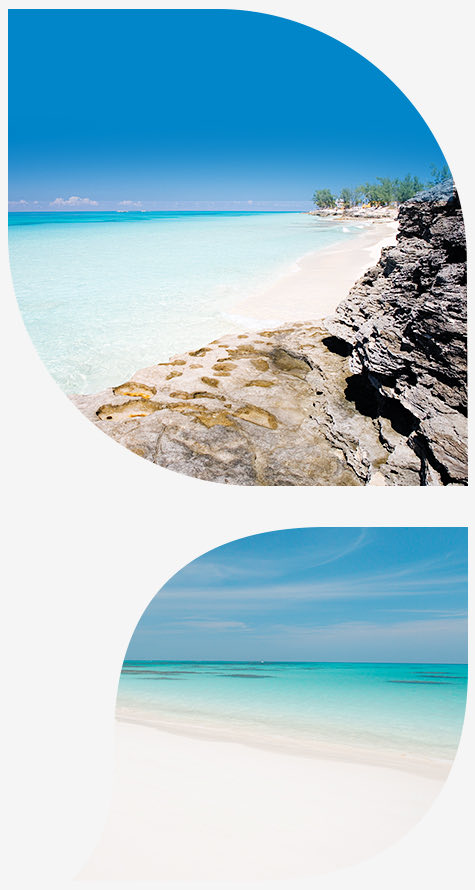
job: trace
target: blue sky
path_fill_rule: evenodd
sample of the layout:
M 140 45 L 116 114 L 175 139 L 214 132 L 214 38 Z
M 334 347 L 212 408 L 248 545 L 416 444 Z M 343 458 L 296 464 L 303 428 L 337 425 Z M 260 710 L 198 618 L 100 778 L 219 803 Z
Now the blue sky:
M 142 617 L 130 642 L 127 658 L 243 660 L 466 662 L 467 608 L 467 530 L 462 528 L 316 528 L 283 530 L 244 538 L 210 551 L 181 570 L 157 594 Z
M 439 167 L 445 161 L 431 133 L 408 100 L 381 72 L 349 48 L 320 32 L 278 17 L 230 10 L 10 10 L 10 197 L 12 210 L 124 209 L 135 206 L 144 209 L 306 209 L 316 187 L 340 188 L 380 176 L 404 176 L 408 171 L 426 180 L 432 163 Z

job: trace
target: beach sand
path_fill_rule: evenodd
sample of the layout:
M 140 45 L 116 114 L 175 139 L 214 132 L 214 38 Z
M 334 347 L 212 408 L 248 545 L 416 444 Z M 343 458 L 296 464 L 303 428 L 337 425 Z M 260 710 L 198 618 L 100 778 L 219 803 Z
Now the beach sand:
M 302 879 L 358 863 L 381 850 L 401 837 L 424 815 L 441 788 L 443 780 L 398 769 L 300 756 L 233 743 L 178 735 L 139 725 L 117 723 L 116 769 L 110 810 L 102 837 L 78 880 L 229 880 Z
M 262 292 L 248 297 L 236 305 L 230 313 L 231 318 L 244 327 L 255 327 L 254 323 L 264 321 L 269 325 L 320 319 L 334 312 L 338 304 L 347 296 L 350 289 L 368 268 L 377 263 L 382 248 L 395 244 L 398 225 L 396 221 L 362 223 L 363 229 L 361 234 L 322 250 L 307 254 L 298 261 L 295 267 Z

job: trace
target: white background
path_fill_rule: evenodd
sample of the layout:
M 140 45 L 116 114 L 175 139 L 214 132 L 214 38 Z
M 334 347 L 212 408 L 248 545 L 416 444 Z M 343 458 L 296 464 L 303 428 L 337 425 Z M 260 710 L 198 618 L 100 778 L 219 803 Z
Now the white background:
M 2 622 L 3 738 L 7 793 L 4 797 L 8 838 L 3 862 L 9 886 L 74 888 L 73 879 L 95 846 L 106 817 L 113 757 L 113 711 L 121 661 L 137 620 L 156 591 L 174 572 L 198 555 L 234 538 L 279 528 L 318 525 L 468 525 L 470 489 L 238 488 L 186 478 L 152 465 L 125 450 L 97 430 L 72 407 L 42 366 L 23 327 L 10 283 L 5 231 L 2 243 L 2 364 L 1 435 L 5 529 L 1 539 L 5 547 Z M 474 48 L 469 6 L 463 2 L 355 0 L 307 3 L 286 1 L 245 5 L 246 9 L 272 13 L 311 25 L 346 43 L 382 69 L 413 102 L 435 134 L 458 183 L 469 235 L 474 232 L 473 60 Z M 464 737 L 451 776 L 431 811 L 403 840 L 364 864 L 311 881 L 318 890 L 417 888 L 429 886 L 435 890 L 472 887 L 475 874 L 469 818 L 473 814 L 468 787 L 473 778 L 468 747 L 474 743 L 473 708 L 469 708 Z M 205 8 L 236 8 L 223 2 Z M 6 46 L 1 56 L 6 81 Z M 44 46 L 45 53 L 54 53 L 54 46 Z M 82 61 L 87 65 L 87 46 Z

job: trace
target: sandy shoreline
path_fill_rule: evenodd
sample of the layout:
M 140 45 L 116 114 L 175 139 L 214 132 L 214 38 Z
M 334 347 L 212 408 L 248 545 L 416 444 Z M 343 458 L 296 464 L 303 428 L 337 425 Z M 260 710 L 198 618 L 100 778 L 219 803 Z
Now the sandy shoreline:
M 372 767 L 377 766 L 392 770 L 409 772 L 427 778 L 444 781 L 450 771 L 451 761 L 439 759 L 395 749 L 383 748 L 378 749 L 352 746 L 320 738 L 291 737 L 285 734 L 268 733 L 256 734 L 255 729 L 242 725 L 238 728 L 235 724 L 207 724 L 205 719 L 201 724 L 174 719 L 148 723 L 116 711 L 116 720 L 119 725 L 141 726 L 152 731 L 187 738 L 238 745 L 281 754 L 327 761 L 352 763 Z
M 292 322 L 299 322 L 322 318 L 334 312 L 338 304 L 347 296 L 350 289 L 366 270 L 379 260 L 381 248 L 395 244 L 398 222 L 385 220 L 380 222 L 374 221 L 361 223 L 364 228 L 361 234 L 327 248 L 306 255 L 298 261 L 295 267 L 262 292 L 252 295 L 235 305 L 229 314 L 232 319 L 243 327 L 254 327 L 256 322 L 265 321 L 269 326 Z
M 406 833 L 425 813 L 443 785 L 441 780 L 385 767 L 304 757 L 246 746 L 238 743 L 192 738 L 138 725 L 117 722 L 116 765 L 111 806 L 102 837 L 78 880 L 253 880 L 303 878 L 351 865 L 370 857 Z

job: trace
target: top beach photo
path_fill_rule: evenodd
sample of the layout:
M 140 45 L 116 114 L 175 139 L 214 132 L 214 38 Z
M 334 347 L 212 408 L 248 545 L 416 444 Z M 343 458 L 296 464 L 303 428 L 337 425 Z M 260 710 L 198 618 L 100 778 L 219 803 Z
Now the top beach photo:
M 20 312 L 33 344 L 52 377 L 87 419 L 129 452 L 167 469 L 208 481 L 250 486 L 439 486 L 467 484 L 466 249 L 462 210 L 447 160 L 415 107 L 383 73 L 346 45 L 309 27 L 266 14 L 227 10 L 20 10 L 9 11 L 9 242 L 11 273 Z

